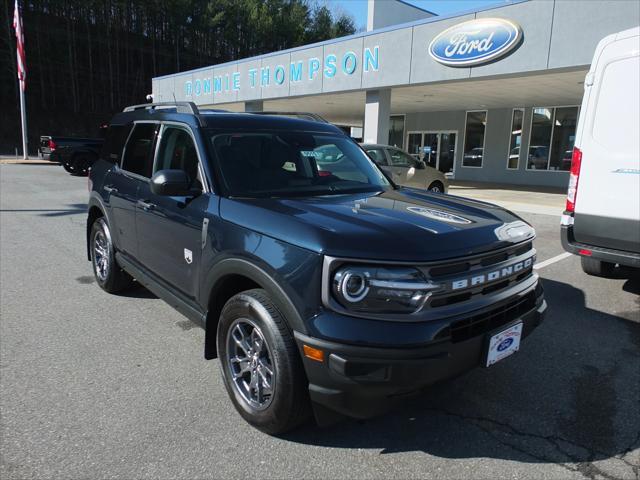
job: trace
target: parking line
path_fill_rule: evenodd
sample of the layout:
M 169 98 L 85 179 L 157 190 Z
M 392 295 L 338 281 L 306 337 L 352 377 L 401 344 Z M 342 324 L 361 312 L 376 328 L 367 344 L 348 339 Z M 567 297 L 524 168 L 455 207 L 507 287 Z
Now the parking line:
M 539 263 L 535 264 L 533 268 L 536 269 L 540 269 L 557 262 L 562 260 L 571 256 L 572 254 L 568 252 L 563 253 L 556 256 Z

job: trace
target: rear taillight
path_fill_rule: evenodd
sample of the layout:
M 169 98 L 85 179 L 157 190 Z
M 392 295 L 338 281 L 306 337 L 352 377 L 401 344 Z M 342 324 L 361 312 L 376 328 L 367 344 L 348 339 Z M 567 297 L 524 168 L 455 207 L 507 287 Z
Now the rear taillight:
M 575 211 L 575 205 L 577 194 L 580 171 L 582 157 L 582 153 L 580 149 L 576 147 L 573 148 L 568 189 L 566 203 L 566 211 L 572 213 Z
M 48 148 L 53 152 L 57 147 L 56 143 L 51 139 L 48 142 Z

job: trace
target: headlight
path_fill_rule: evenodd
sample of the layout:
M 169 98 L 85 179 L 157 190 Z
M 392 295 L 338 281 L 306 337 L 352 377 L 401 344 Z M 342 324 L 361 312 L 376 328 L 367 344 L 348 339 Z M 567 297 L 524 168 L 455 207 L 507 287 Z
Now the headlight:
M 332 290 L 334 298 L 345 308 L 352 311 L 378 313 L 412 313 L 420 309 L 425 303 L 433 291 L 440 289 L 441 285 L 429 282 L 418 269 L 401 267 L 396 268 L 354 266 L 345 266 L 336 271 L 332 280 Z

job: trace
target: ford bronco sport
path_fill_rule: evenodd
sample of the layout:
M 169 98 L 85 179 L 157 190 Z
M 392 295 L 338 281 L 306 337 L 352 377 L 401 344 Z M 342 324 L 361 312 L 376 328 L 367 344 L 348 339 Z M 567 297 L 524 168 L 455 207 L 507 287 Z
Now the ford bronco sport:
M 268 433 L 280 433 L 298 426 L 313 413 L 321 424 L 336 413 L 362 419 L 383 412 L 390 399 L 480 366 L 488 366 L 519 350 L 520 342 L 541 322 L 547 306 L 535 270 L 534 230 L 514 214 L 490 204 L 394 185 L 357 144 L 337 128 L 313 116 L 199 111 L 192 102 L 131 106 L 113 117 L 102 152 L 90 171 L 87 234 L 88 253 L 98 285 L 108 292 L 120 291 L 136 280 L 205 329 L 204 358 L 219 358 L 225 386 L 236 409 L 251 424 Z M 340 152 L 325 162 L 322 151 Z

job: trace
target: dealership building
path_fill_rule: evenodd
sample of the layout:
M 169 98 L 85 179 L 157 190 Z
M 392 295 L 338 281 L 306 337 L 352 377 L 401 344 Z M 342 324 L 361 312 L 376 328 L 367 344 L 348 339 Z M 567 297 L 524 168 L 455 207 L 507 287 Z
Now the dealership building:
M 369 0 L 367 31 L 342 38 L 156 78 L 151 82 L 154 101 L 194 101 L 198 106 L 236 111 L 296 111 L 317 113 L 364 142 L 397 145 L 458 180 L 561 187 L 567 185 L 570 160 L 586 75 L 598 41 L 606 36 L 640 24 L 640 2 L 629 0 L 516 0 L 489 8 L 447 16 L 438 16 L 399 0 Z

